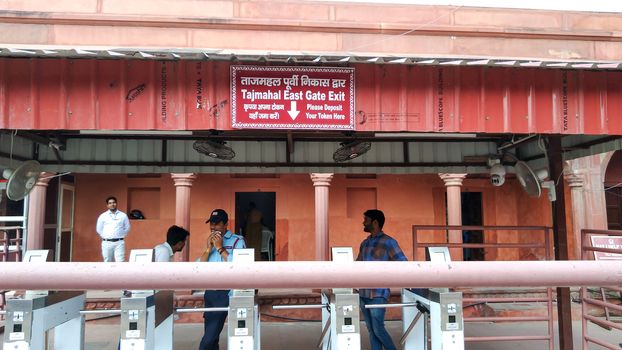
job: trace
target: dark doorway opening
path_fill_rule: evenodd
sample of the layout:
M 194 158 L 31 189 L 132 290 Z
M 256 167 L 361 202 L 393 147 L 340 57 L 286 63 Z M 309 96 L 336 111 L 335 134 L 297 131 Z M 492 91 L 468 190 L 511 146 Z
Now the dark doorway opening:
M 462 226 L 483 226 L 482 201 L 482 192 L 461 192 L 461 198 Z M 481 261 L 485 260 L 484 252 L 484 248 L 465 248 L 463 251 L 463 257 L 464 261 Z M 484 243 L 483 235 L 483 231 L 479 230 L 464 230 L 462 235 L 463 243 Z
M 275 260 L 275 244 L 276 230 L 276 192 L 236 192 L 235 197 L 235 207 L 236 213 L 235 228 L 235 232 L 244 236 L 248 248 L 255 248 L 255 261 L 271 261 Z
M 613 187 L 619 184 L 606 184 L 605 189 L 605 193 L 606 207 L 608 230 L 622 230 L 622 188 L 618 187 Z

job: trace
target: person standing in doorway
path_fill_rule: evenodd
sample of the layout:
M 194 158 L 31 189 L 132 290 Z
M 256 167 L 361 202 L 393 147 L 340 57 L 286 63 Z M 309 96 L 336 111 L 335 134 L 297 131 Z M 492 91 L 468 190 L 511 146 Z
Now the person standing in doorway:
M 357 261 L 408 261 L 396 240 L 384 233 L 382 229 L 385 221 L 385 217 L 382 211 L 375 209 L 370 209 L 365 212 L 363 221 L 364 231 L 371 234 L 361 243 Z M 360 305 L 368 331 L 371 345 L 371 350 L 397 350 L 390 336 L 385 327 L 384 321 L 386 309 L 382 308 L 373 308 L 367 309 L 364 305 L 377 304 L 387 304 L 390 296 L 390 290 L 385 288 L 383 289 L 359 289 Z
M 210 224 L 210 234 L 207 241 L 207 248 L 198 260 L 213 263 L 232 261 L 233 253 L 233 249 L 240 249 L 246 247 L 243 237 L 235 234 L 228 230 L 228 214 L 222 209 L 214 209 L 206 222 Z M 204 334 L 201 340 L 199 350 L 219 350 L 219 338 L 227 316 L 227 312 L 204 312 Z M 204 307 L 229 307 L 229 290 L 206 290 L 204 294 Z
M 125 258 L 125 243 L 124 239 L 127 235 L 130 229 L 130 223 L 127 215 L 121 211 L 117 209 L 117 200 L 115 196 L 111 196 L 106 199 L 108 210 L 101 214 L 98 218 L 96 226 L 96 231 L 100 236 L 102 240 L 101 245 L 101 249 L 104 262 L 123 262 Z
M 263 215 L 261 211 L 253 205 L 253 207 L 250 211 L 247 216 L 246 224 L 244 232 L 244 236 L 245 242 L 248 248 L 254 249 L 255 253 L 255 260 L 258 261 L 263 260 L 261 256 L 262 240 L 263 219 Z M 254 204 L 253 202 L 250 203 Z
M 177 225 L 173 225 L 168 229 L 167 234 L 166 242 L 165 242 L 154 247 L 154 262 L 172 262 L 173 260 L 174 253 L 182 251 L 186 244 L 187 238 L 190 233 L 185 229 Z

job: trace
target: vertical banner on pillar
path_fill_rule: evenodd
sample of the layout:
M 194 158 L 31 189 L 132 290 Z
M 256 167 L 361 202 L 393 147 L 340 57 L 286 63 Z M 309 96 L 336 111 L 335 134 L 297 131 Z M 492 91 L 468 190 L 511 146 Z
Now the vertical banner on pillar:
M 281 67 L 259 66 L 231 66 L 231 76 L 232 126 L 236 128 L 259 129 L 300 129 L 323 130 L 353 130 L 355 125 L 354 112 L 354 68 L 322 67 Z

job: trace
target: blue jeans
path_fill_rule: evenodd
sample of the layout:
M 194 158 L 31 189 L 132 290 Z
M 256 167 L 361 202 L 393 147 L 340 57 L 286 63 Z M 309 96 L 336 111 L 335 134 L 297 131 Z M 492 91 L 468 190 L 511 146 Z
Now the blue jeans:
M 228 313 L 226 312 L 204 312 L 204 334 L 200 343 L 199 350 L 219 350 L 219 340 L 220 334 L 224 326 Z M 229 290 L 206 290 L 204 294 L 204 305 L 206 308 L 213 307 L 229 307 Z
M 371 346 L 371 350 L 382 350 L 383 348 L 387 350 L 397 350 L 389 334 L 385 329 L 384 320 L 386 309 L 382 308 L 378 308 L 368 309 L 364 307 L 365 305 L 376 304 L 386 304 L 387 300 L 381 297 L 369 298 L 360 297 L 360 307 L 364 317 L 365 323 L 367 327 Z

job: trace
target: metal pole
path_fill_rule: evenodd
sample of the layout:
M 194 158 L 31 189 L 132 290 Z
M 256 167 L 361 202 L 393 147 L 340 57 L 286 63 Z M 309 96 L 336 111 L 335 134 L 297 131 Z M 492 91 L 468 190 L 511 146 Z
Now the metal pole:
M 27 263 L 5 262 L 0 264 L 0 277 L 4 289 L 13 290 L 88 290 L 117 289 L 143 290 L 154 289 L 166 290 L 199 289 L 314 288 L 388 288 L 411 287 L 425 288 L 444 287 L 502 287 L 583 286 L 587 285 L 606 286 L 622 285 L 622 261 L 531 261 L 457 262 L 440 263 L 426 262 L 325 262 L 316 261 L 231 263 L 207 264 L 196 262 L 157 263 L 157 269 L 153 263 L 53 262 Z
M 547 148 L 549 163 L 550 178 L 555 181 L 556 201 L 552 201 L 552 212 L 555 254 L 555 260 L 568 260 L 568 249 L 565 206 L 565 198 L 563 170 L 562 148 L 560 136 L 552 136 L 548 138 L 549 143 Z M 570 292 L 568 287 L 557 287 L 557 302 L 558 320 L 559 342 L 561 350 L 573 350 L 572 323 Z

